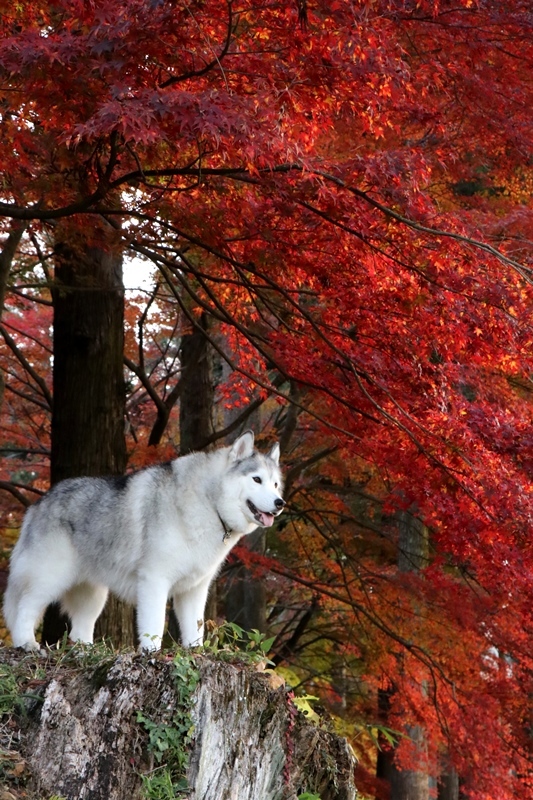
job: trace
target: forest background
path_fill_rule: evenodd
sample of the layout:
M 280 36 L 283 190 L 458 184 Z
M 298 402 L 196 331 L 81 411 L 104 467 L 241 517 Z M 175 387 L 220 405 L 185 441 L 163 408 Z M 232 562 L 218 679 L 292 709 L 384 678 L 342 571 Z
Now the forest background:
M 533 660 L 531 656 L 533 559 L 531 249 L 533 18 L 529 3 L 518 0 L 352 0 L 275 2 L 251 0 L 45 0 L 22 3 L 4 0 L 0 13 L 1 217 L 0 287 L 2 392 L 0 489 L 4 567 L 24 509 L 58 479 L 79 474 L 118 474 L 198 448 L 229 442 L 239 431 L 252 426 L 260 446 L 280 440 L 288 506 L 275 528 L 237 548 L 219 580 L 208 613 L 273 635 L 272 658 L 298 691 L 318 696 L 360 757 L 357 784 L 364 797 L 508 800 L 533 796 L 532 745 Z M 132 612 L 115 603 L 100 626 L 119 645 L 133 642 Z M 122 266 L 132 258 L 145 265 L 149 287 L 124 294 Z M 44 622 L 53 640 L 57 614 Z

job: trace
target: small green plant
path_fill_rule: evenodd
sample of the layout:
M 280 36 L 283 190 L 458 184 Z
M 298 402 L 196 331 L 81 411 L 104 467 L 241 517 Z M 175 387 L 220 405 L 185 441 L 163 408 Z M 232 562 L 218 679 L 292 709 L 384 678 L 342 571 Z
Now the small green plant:
M 406 735 L 401 732 L 382 725 L 374 724 L 363 725 L 362 729 L 370 739 L 375 747 L 379 750 L 383 750 L 383 739 L 390 747 L 395 747 L 401 738 Z
M 28 681 L 29 675 L 24 666 L 25 662 L 22 662 L 14 668 L 8 664 L 0 664 L 0 715 L 13 713 L 26 714 L 28 706 L 28 701 L 36 701 L 40 702 L 44 701 L 41 695 L 31 692 L 26 691 L 25 687 Z
M 0 664 L 0 714 L 9 713 L 16 708 L 20 701 L 20 692 L 16 676 L 12 667 L 6 664 Z
M 175 800 L 182 796 L 182 792 L 186 792 L 188 787 L 186 779 L 182 778 L 177 782 L 173 781 L 172 771 L 167 767 L 156 768 L 150 775 L 142 775 L 144 796 L 150 800 Z
M 272 663 L 267 657 L 272 647 L 275 637 L 267 637 L 257 629 L 247 630 L 232 622 L 227 622 L 222 625 L 213 629 L 209 634 L 204 644 L 204 649 L 218 658 L 225 660 L 239 658 L 251 663 L 263 662 L 268 665 Z
M 81 642 L 71 643 L 68 639 L 68 635 L 66 631 L 62 640 L 56 644 L 48 648 L 51 657 L 56 658 L 58 666 L 69 665 L 85 668 L 101 665 L 104 661 L 113 662 L 116 658 L 119 652 L 112 644 L 110 640 L 103 639 L 99 639 L 92 644 L 88 644 Z
M 303 793 L 299 795 L 298 796 L 298 800 L 321 800 L 321 799 L 320 795 L 312 793 L 306 792 Z
M 148 734 L 148 747 L 153 756 L 157 766 L 151 773 L 142 776 L 144 795 L 148 800 L 174 800 L 188 790 L 188 784 L 185 776 L 189 757 L 188 748 L 194 736 L 194 726 L 191 714 L 192 696 L 198 684 L 199 674 L 192 656 L 177 654 L 173 662 L 173 672 L 177 699 L 175 711 L 168 722 L 157 722 L 139 711 L 137 715 L 137 720 Z

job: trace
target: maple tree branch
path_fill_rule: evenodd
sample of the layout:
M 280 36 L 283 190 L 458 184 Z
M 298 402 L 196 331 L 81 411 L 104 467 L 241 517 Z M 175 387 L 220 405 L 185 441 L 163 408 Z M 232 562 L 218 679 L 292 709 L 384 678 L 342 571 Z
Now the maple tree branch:
M 219 429 L 215 431 L 203 440 L 200 446 L 201 449 L 229 435 L 240 428 L 247 419 L 259 408 L 264 404 L 266 398 L 257 398 L 248 403 L 241 413 L 229 424 L 222 429 Z
M 184 276 L 183 269 L 179 269 L 175 263 L 145 247 L 136 243 L 129 242 L 128 246 L 135 251 L 143 254 L 158 266 L 184 314 L 194 327 L 198 327 L 197 321 L 185 306 L 169 275 L 170 271 L 199 306 L 212 315 L 215 310 L 196 294 Z M 330 419 L 326 420 L 308 406 L 295 401 L 291 396 L 276 389 L 271 383 L 267 383 L 236 364 L 222 349 L 208 333 L 203 332 L 214 348 L 232 369 L 242 374 L 257 385 L 296 405 L 316 419 L 326 423 L 328 427 L 352 438 L 352 433 L 334 423 Z M 237 328 L 258 350 L 278 371 L 288 381 L 289 377 L 279 363 L 274 360 L 271 353 L 266 351 L 258 342 L 257 335 L 248 330 L 221 306 L 222 314 L 221 320 Z M 343 398 L 339 397 L 325 385 L 299 379 L 300 383 L 330 396 L 350 410 L 374 422 L 381 423 L 379 419 L 369 414 Z M 233 258 L 174 228 L 174 232 L 235 267 L 251 269 L 251 265 L 242 265 Z M 300 312 L 304 313 L 297 303 L 296 305 Z M 280 291 L 284 290 L 273 284 Z
M 0 481 L 0 489 L 7 492 L 11 494 L 26 508 L 30 506 L 31 502 L 16 486 L 9 482 L 5 481 Z M 38 490 L 33 490 L 28 487 L 23 487 L 33 491 L 37 491 Z
M 291 486 L 304 470 L 324 459 L 328 457 L 338 450 L 338 446 L 334 445 L 323 449 L 307 459 L 300 461 L 285 473 L 285 484 L 289 492 Z
M 136 364 L 128 356 L 124 355 L 123 361 L 127 368 L 137 376 L 150 398 L 154 403 L 158 413 L 166 414 L 166 409 L 164 402 L 155 389 L 144 369 L 144 368 Z
M 18 246 L 27 227 L 27 223 L 21 223 L 13 221 L 11 225 L 11 229 L 5 241 L 0 252 L 0 320 L 3 314 L 8 281 L 13 260 Z M 5 381 L 0 371 L 0 406 L 2 405 L 5 388 Z
M 312 600 L 310 604 L 301 616 L 291 634 L 289 638 L 282 643 L 278 650 L 276 650 L 276 641 L 273 646 L 275 653 L 273 660 L 276 667 L 285 661 L 289 661 L 291 656 L 295 653 L 298 643 L 306 631 L 311 620 L 317 611 L 319 604 L 319 599 L 317 594 L 313 594 Z
M 528 274 L 529 270 L 524 265 L 509 257 L 496 248 L 487 243 L 459 233 L 424 225 L 403 215 L 373 198 L 366 192 L 351 186 L 341 179 L 328 173 L 317 170 L 315 174 L 345 189 L 381 212 L 412 229 L 422 233 L 437 237 L 442 236 L 474 247 L 490 254 L 506 265 L 510 266 L 517 271 L 520 276 L 529 283 L 533 283 L 532 277 Z
M 51 355 L 53 354 L 52 348 L 48 346 L 41 340 L 27 332 L 20 329 L 11 322 L 6 320 L 3 320 L 2 325 L 27 339 L 34 342 L 36 344 L 46 352 Z M 32 296 L 32 303 L 34 299 Z
M 50 410 L 48 404 L 41 400 L 37 399 L 34 395 L 28 394 L 8 383 L 5 388 L 6 393 L 11 393 L 48 412 Z M 11 375 L 17 379 L 19 379 L 17 375 L 6 368 L 6 374 Z M 34 387 L 28 382 L 24 383 L 31 388 Z
M 17 455 L 21 455 L 25 457 L 29 455 L 42 455 L 48 457 L 50 456 L 50 450 L 39 448 L 34 448 L 11 446 L 0 447 L 0 455 L 6 455 L 10 454 Z
M 135 364 L 132 360 L 124 355 L 124 363 L 139 379 L 146 392 L 156 407 L 156 418 L 149 435 L 148 446 L 158 445 L 166 427 L 172 410 L 181 395 L 183 384 L 180 378 L 166 397 L 160 397 L 145 370 L 144 357 L 144 327 L 150 307 L 155 300 L 161 284 L 157 282 L 138 322 L 139 340 L 138 350 L 139 356 L 139 365 Z M 166 354 L 162 353 L 161 358 Z
M 290 378 L 283 366 L 274 358 L 272 352 L 261 343 L 266 342 L 265 337 L 260 337 L 257 332 L 253 332 L 228 313 L 206 286 L 203 287 L 216 304 L 222 315 L 222 320 L 233 326 L 246 338 L 251 342 L 267 363 L 271 363 L 284 378 L 288 383 Z M 334 399 L 354 412 L 372 421 L 380 423 L 379 419 L 369 414 L 335 393 L 326 385 L 312 382 L 307 378 L 298 381 L 312 389 L 316 389 Z M 189 294 L 200 306 L 213 315 L 213 309 L 201 299 L 188 283 L 181 271 L 174 271 L 175 276 Z M 232 367 L 255 383 L 265 388 L 265 384 L 256 376 L 252 375 L 241 367 Z M 311 411 L 309 406 L 297 403 L 303 409 L 319 420 L 320 416 Z M 275 391 L 276 394 L 294 404 L 295 400 L 285 393 Z M 234 266 L 241 266 L 233 259 L 226 256 L 226 260 Z M 344 430 L 327 421 L 328 426 L 339 431 Z M 269 391 L 273 391 L 273 386 L 270 382 Z M 185 311 L 190 320 L 195 319 Z M 225 354 L 224 359 L 230 364 Z M 210 339 L 212 345 L 214 340 Z
M 286 415 L 279 439 L 280 452 L 285 453 L 288 448 L 291 439 L 296 429 L 297 424 L 300 412 L 300 410 L 296 404 L 291 402 L 288 406 Z M 289 394 L 294 400 L 300 396 L 299 389 L 295 381 L 291 380 L 289 386 Z
M 48 263 L 53 257 L 53 253 L 49 252 L 47 256 L 43 251 L 39 240 L 34 231 L 30 228 L 28 235 L 36 253 L 39 264 L 45 276 L 46 285 L 51 286 L 52 282 L 52 278 L 49 270 Z
M 363 384 L 362 376 L 372 384 L 377 385 L 375 380 L 359 370 L 353 360 L 328 337 L 325 331 L 301 305 L 276 282 L 261 272 L 251 263 L 244 265 L 228 254 L 203 242 L 181 230 L 171 226 L 174 233 L 231 265 L 240 276 L 242 285 L 255 289 L 244 274 L 250 272 L 258 276 L 271 288 L 284 296 L 287 301 L 310 325 L 316 334 L 338 357 L 346 366 L 355 379 L 361 392 L 380 414 L 381 420 L 355 407 L 351 402 L 334 394 L 324 385 L 314 385 L 308 380 L 304 381 L 306 385 L 323 393 L 333 395 L 336 401 L 372 420 L 382 425 L 387 420 L 404 433 L 413 443 L 420 453 L 449 475 L 489 518 L 494 518 L 480 501 L 456 474 L 447 467 L 443 460 L 430 451 L 410 429 L 398 418 L 389 413 L 370 393 Z M 290 378 L 263 345 L 266 340 L 250 330 L 228 313 L 225 307 L 211 290 L 206 281 L 199 277 L 195 268 L 185 256 L 180 256 L 181 266 L 164 261 L 176 278 L 198 305 L 213 315 L 213 308 L 204 302 L 186 280 L 183 270 L 183 264 L 187 265 L 217 309 L 220 319 L 237 328 L 256 348 L 267 361 L 271 361 L 285 378 Z M 383 387 L 379 387 L 393 402 L 397 409 L 426 434 L 427 430 L 408 414 L 402 410 L 400 406 Z M 246 374 L 247 377 L 260 384 L 257 377 Z M 286 399 L 291 402 L 287 395 L 280 393 Z
M 231 42 L 233 30 L 233 24 L 232 1 L 227 2 L 228 10 L 228 17 L 226 37 L 223 47 L 220 53 L 214 57 L 212 61 L 199 70 L 193 70 L 187 73 L 172 77 L 163 82 L 159 82 L 159 88 L 165 88 L 176 83 L 188 80 L 192 78 L 201 77 L 206 74 L 218 65 L 222 70 L 221 63 L 227 53 L 228 53 Z M 191 12 L 187 5 L 188 12 L 193 16 Z
M 242 412 L 235 417 L 233 421 L 224 428 L 213 432 L 210 436 L 203 440 L 202 447 L 205 447 L 229 435 L 240 428 L 246 420 L 250 417 L 253 412 L 264 404 L 266 397 L 264 398 L 258 398 L 249 402 Z M 273 386 L 278 387 L 282 385 L 285 381 L 284 375 L 277 375 L 272 382 Z
M 307 578 L 291 569 L 282 567 L 276 560 L 246 550 L 243 560 L 254 562 L 271 572 L 312 590 L 316 594 L 329 598 L 357 612 L 375 627 L 420 661 L 424 666 L 435 671 L 441 678 L 446 685 L 455 688 L 455 684 L 446 674 L 445 670 L 432 656 L 426 648 L 404 637 L 367 607 L 353 597 L 348 581 L 341 584 L 346 591 L 346 595 L 341 593 L 322 581 Z M 232 552 L 238 559 L 244 547 L 237 545 Z
M 9 288 L 9 293 L 38 305 L 49 307 L 53 307 L 53 302 L 32 294 L 27 294 L 22 290 L 31 289 L 42 289 L 43 285 L 39 283 L 33 284 L 25 284 L 17 286 L 11 285 Z
M 26 358 L 14 340 L 7 331 L 4 325 L 0 324 L 0 333 L 3 337 L 7 345 L 13 353 L 27 374 L 32 378 L 39 388 L 49 410 L 53 409 L 53 401 L 52 396 L 44 380 L 36 371 Z
M 64 217 L 84 213 L 100 213 L 93 207 L 106 196 L 108 187 L 103 187 L 99 186 L 96 190 L 85 198 L 69 204 L 65 206 L 52 209 L 43 208 L 41 201 L 32 205 L 25 207 L 10 203 L 0 202 L 0 217 L 7 217 L 17 220 L 25 221 L 38 220 L 52 220 L 59 219 Z M 116 210 L 116 213 L 125 214 L 125 209 L 120 210 Z
M 154 302 L 160 287 L 159 281 L 157 281 L 144 308 L 137 325 L 139 340 L 138 350 L 139 364 L 140 369 L 144 372 L 145 371 L 144 356 L 144 327 L 148 314 L 149 310 Z
M 163 412 L 158 410 L 157 416 L 149 435 L 148 445 L 157 445 L 160 441 L 168 422 L 171 412 L 181 395 L 184 385 L 181 377 L 163 402 L 164 408 Z
M 3 244 L 0 254 L 0 317 L 3 312 L 8 279 L 11 267 L 17 248 L 29 223 L 23 224 L 13 222 L 9 233 Z

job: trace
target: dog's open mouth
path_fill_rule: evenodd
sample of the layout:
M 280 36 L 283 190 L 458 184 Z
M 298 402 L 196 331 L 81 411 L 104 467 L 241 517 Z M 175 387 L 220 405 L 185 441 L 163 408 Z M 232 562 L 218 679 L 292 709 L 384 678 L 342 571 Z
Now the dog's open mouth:
M 259 510 L 250 500 L 247 500 L 247 504 L 255 519 L 260 525 L 264 527 L 268 527 L 272 525 L 274 521 L 274 514 L 267 512 Z

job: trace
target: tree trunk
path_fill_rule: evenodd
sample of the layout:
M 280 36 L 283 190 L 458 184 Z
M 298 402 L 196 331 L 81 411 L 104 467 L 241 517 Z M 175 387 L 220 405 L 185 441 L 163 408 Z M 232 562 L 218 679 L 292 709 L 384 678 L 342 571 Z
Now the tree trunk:
M 421 769 L 417 770 L 401 770 L 397 769 L 394 763 L 390 778 L 391 791 L 390 794 L 390 800 L 429 800 L 429 777 L 427 771 Z M 427 749 L 424 731 L 421 726 L 405 726 L 404 731 L 405 735 L 409 737 L 419 752 L 422 759 L 427 756 Z
M 225 618 L 229 621 L 237 624 L 246 630 L 255 629 L 265 633 L 267 629 L 266 594 L 265 583 L 262 576 L 249 567 L 242 563 L 234 562 L 226 569 L 223 584 L 223 598 L 221 602 Z M 267 533 L 265 529 L 258 529 L 252 533 L 242 538 L 238 546 L 248 549 L 252 552 L 264 555 L 266 551 Z M 248 425 L 256 432 L 261 431 L 263 426 L 261 416 L 263 409 L 261 405 L 248 417 Z M 234 415 L 240 413 L 240 408 L 236 411 L 225 412 L 223 425 L 227 426 L 233 421 Z
M 127 460 L 124 431 L 125 391 L 123 369 L 123 348 L 124 296 L 121 255 L 94 247 L 87 247 L 83 252 L 66 244 L 57 244 L 56 249 L 55 285 L 52 293 L 54 308 L 54 363 L 53 380 L 54 410 L 52 421 L 51 483 L 70 477 L 83 475 L 124 474 Z
M 54 408 L 52 419 L 51 484 L 75 476 L 119 475 L 124 473 L 127 460 L 124 431 L 125 391 L 123 371 L 123 340 L 124 296 L 121 255 L 110 247 L 105 249 L 88 240 L 79 229 L 65 241 L 58 241 L 55 250 L 55 281 L 52 293 L 54 310 L 53 379 Z M 117 647 L 134 643 L 133 610 L 111 597 L 97 625 L 96 635 L 109 637 Z M 43 628 L 43 641 L 53 643 L 65 630 L 65 619 L 59 621 L 56 607 L 53 612 L 47 611 Z M 104 237 L 104 231 L 98 231 L 99 241 Z
M 438 782 L 438 791 L 437 800 L 459 800 L 459 778 L 457 772 L 451 767 L 447 767 L 441 775 Z
M 199 327 L 194 327 L 191 333 L 184 336 L 181 343 L 181 377 L 182 387 L 180 399 L 180 454 L 184 455 L 192 451 L 202 449 L 213 432 L 213 419 L 214 389 L 212 363 L 212 349 L 204 333 L 208 328 L 208 317 L 204 312 L 199 319 Z
M 225 615 L 228 621 L 234 622 L 246 630 L 256 629 L 262 632 L 266 632 L 266 593 L 264 581 L 256 575 L 245 564 L 237 564 L 229 569 L 225 583 Z M 246 547 L 253 552 L 264 554 L 266 546 L 266 536 L 265 531 L 260 529 L 249 535 L 242 540 L 240 545 Z
M 16 783 L 24 772 L 25 786 L 33 797 L 59 796 L 68 800 L 142 800 L 143 782 L 152 781 L 161 789 L 156 797 L 182 797 L 191 800 L 295 800 L 306 791 L 325 800 L 356 800 L 353 776 L 356 761 L 345 739 L 311 724 L 296 709 L 281 679 L 239 662 L 232 664 L 199 655 L 178 654 L 173 658 L 123 654 L 117 657 L 77 654 L 34 664 L 41 678 L 22 701 L 26 711 L 19 720 L 12 714 L 9 729 L 10 758 L 19 761 Z M 26 686 L 29 664 L 27 655 L 6 649 L 0 656 L 6 669 L 20 670 Z M 19 721 L 25 728 L 22 736 L 18 728 Z
M 208 315 L 202 312 L 199 322 L 199 327 L 193 327 L 192 332 L 183 336 L 180 349 L 181 373 L 180 411 L 179 415 L 180 431 L 180 456 L 203 448 L 208 438 L 213 432 L 214 386 L 212 364 L 212 349 L 204 333 L 208 328 Z M 216 583 L 212 582 L 205 612 L 205 619 L 216 618 Z M 179 625 L 173 612 L 169 618 L 168 633 L 176 641 L 180 640 Z
M 428 772 L 424 769 L 414 770 L 400 770 L 395 762 L 394 749 L 384 742 L 382 749 L 378 752 L 376 773 L 378 778 L 389 784 L 390 788 L 389 800 L 429 800 L 430 789 Z M 398 528 L 399 532 L 398 543 L 398 571 L 403 572 L 418 572 L 428 564 L 428 531 L 426 526 L 408 510 L 398 514 Z M 421 764 L 427 761 L 427 749 L 423 727 L 406 725 L 403 730 L 404 734 L 409 737 L 420 756 Z M 383 723 L 388 724 L 391 695 L 396 691 L 392 686 L 388 691 L 380 691 L 378 699 L 380 716 Z M 424 687 L 420 686 L 420 691 L 424 692 Z
M 194 327 L 191 333 L 183 337 L 181 347 L 180 442 L 180 451 L 182 455 L 202 448 L 214 430 L 214 356 L 212 347 L 204 333 L 209 327 L 209 318 L 204 312 L 199 320 L 199 327 Z M 244 565 L 228 568 L 225 583 L 224 610 L 226 619 L 236 623 L 248 630 L 254 628 L 264 632 L 266 628 L 266 595 L 263 581 Z M 264 553 L 266 544 L 266 536 L 264 531 L 259 530 L 241 540 L 240 546 L 248 547 L 255 552 Z M 216 619 L 218 602 L 217 584 L 212 583 L 205 614 L 206 619 Z M 176 640 L 179 634 L 178 624 L 172 614 L 169 623 L 169 633 Z M 231 423 L 231 413 L 223 412 L 218 418 L 223 427 Z M 256 410 L 256 422 L 259 423 L 258 413 Z M 253 425 L 253 416 L 249 423 Z

